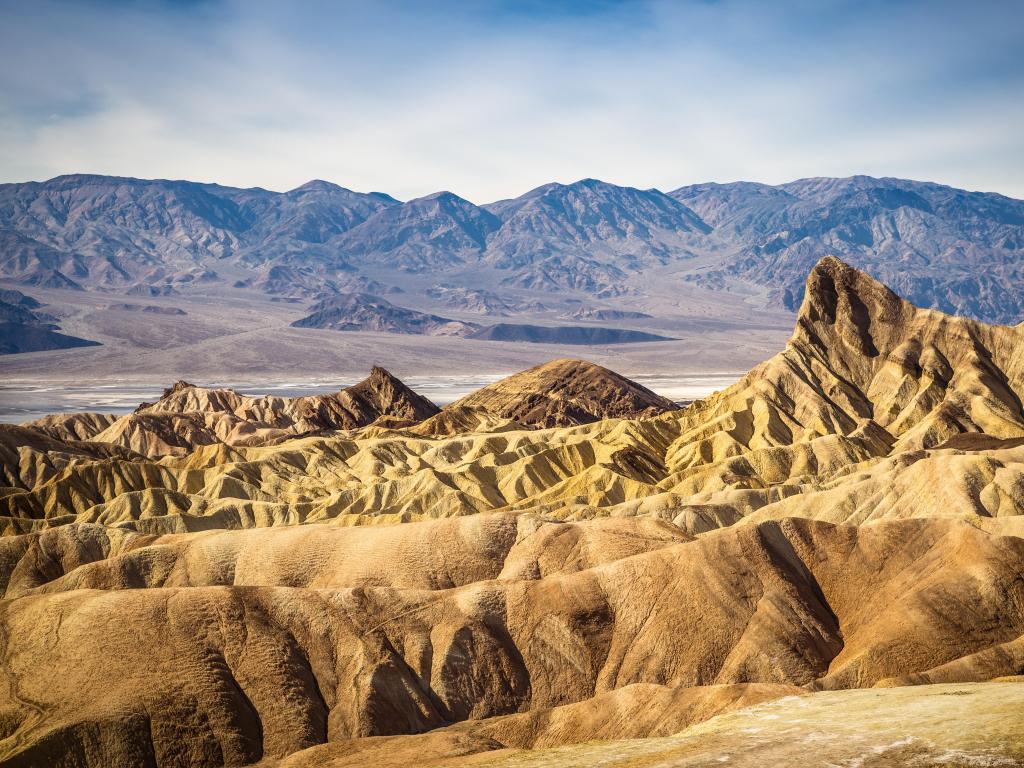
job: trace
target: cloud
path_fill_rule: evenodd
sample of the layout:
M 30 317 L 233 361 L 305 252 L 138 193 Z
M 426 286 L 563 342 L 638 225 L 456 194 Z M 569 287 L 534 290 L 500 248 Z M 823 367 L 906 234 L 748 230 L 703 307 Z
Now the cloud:
M 446 188 L 479 202 L 515 195 L 543 182 L 593 176 L 636 186 L 666 188 L 697 181 L 746 179 L 779 182 L 803 176 L 865 173 L 922 178 L 1024 197 L 1024 147 L 1020 138 L 1024 15 L 1006 3 L 868 2 L 712 2 L 438 3 L 265 3 L 261 2 L 126 2 L 10 4 L 0 38 L 0 179 L 15 181 L 76 171 L 196 179 L 285 190 L 315 177 L 407 198 Z

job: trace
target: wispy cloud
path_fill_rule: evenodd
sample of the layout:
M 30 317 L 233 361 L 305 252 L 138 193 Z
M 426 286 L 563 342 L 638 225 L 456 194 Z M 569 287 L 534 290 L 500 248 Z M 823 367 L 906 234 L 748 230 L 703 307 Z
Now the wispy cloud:
M 362 190 L 380 189 L 404 198 L 447 188 L 479 202 L 513 195 L 546 181 L 595 176 L 619 183 L 667 188 L 696 181 L 746 179 L 778 182 L 802 176 L 864 173 L 922 178 L 1024 197 L 1024 55 L 1024 12 L 1018 4 L 999 2 L 754 2 L 750 0 L 533 3 L 414 3 L 106 2 L 0 2 L 0 179 L 14 181 L 82 171 L 153 177 L 189 178 L 286 189 L 317 176 Z

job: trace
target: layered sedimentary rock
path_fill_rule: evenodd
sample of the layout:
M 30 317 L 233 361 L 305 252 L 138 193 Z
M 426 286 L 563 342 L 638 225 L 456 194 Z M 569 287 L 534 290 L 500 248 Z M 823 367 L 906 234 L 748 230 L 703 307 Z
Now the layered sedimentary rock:
M 410 425 L 436 415 L 439 409 L 382 368 L 376 367 L 364 381 L 333 394 L 288 398 L 271 396 L 249 397 L 228 389 L 208 389 L 180 381 L 167 390 L 157 402 L 140 406 L 133 414 L 111 421 L 100 431 L 78 438 L 119 445 L 149 456 L 181 455 L 201 446 L 216 445 L 259 445 L 310 432 L 356 429 L 382 419 L 392 419 L 391 423 Z M 27 425 L 56 435 L 51 416 Z M 79 414 L 74 416 L 80 424 L 88 415 Z
M 456 402 L 453 407 L 474 407 L 524 424 L 550 427 L 584 424 L 611 418 L 639 418 L 651 416 L 677 409 L 673 402 L 610 370 L 583 360 L 563 359 L 537 366 L 478 390 Z
M 763 518 L 795 515 L 856 522 L 891 516 L 1007 516 L 1021 512 L 1024 360 L 1018 353 L 1024 329 L 986 325 L 913 307 L 870 278 L 828 258 L 813 271 L 799 324 L 787 348 L 727 389 L 683 410 L 604 369 L 577 361 L 557 361 L 490 386 L 437 413 L 383 372 L 370 377 L 367 392 L 282 400 L 180 386 L 163 399 L 89 437 L 152 456 L 176 454 L 158 461 L 76 462 L 55 475 L 52 459 L 18 431 L 0 430 L 8 449 L 19 454 L 9 491 L 1 499 L 7 528 L 25 531 L 57 518 L 174 530 L 202 525 L 259 525 L 337 519 L 353 522 L 407 520 L 504 509 L 537 510 L 562 517 L 626 514 L 653 514 L 697 533 L 756 513 Z M 593 423 L 542 430 L 519 429 L 518 425 L 569 424 Z M 330 432 L 373 422 L 378 425 L 354 431 Z M 649 418 L 614 419 L 661 412 Z
M 8 674 L 18 685 L 2 707 L 11 735 L 5 747 L 24 764 L 45 763 L 75 744 L 96 764 L 152 753 L 158 764 L 221 762 L 242 764 L 341 739 L 419 732 L 455 723 L 574 704 L 639 684 L 650 687 L 629 693 L 652 707 L 664 698 L 670 721 L 678 688 L 739 685 L 734 694 L 759 698 L 793 693 L 792 685 L 811 690 L 870 686 L 910 674 L 950 676 L 951 665 L 964 666 L 960 679 L 990 679 L 1019 673 L 1023 662 L 1013 643 L 1024 633 L 1024 538 L 986 533 L 959 521 L 900 521 L 862 528 L 799 520 L 734 527 L 692 541 L 666 524 L 634 519 L 575 525 L 511 516 L 367 529 L 293 529 L 223 532 L 156 538 L 74 526 L 10 540 L 4 550 L 8 597 L 0 606 Z M 508 724 L 489 733 L 500 744 L 532 747 Z M 658 735 L 658 717 L 618 735 Z M 110 617 L 131 617 L 130 631 L 111 631 Z M 589 550 L 582 562 L 572 550 Z
M 262 760 L 290 765 L 438 764 L 569 759 L 565 752 L 529 753 L 590 740 L 651 739 L 580 747 L 589 760 L 620 764 L 705 764 L 724 755 L 745 766 L 761 753 L 792 761 L 791 739 L 832 733 L 817 755 L 823 764 L 874 754 L 877 765 L 956 758 L 1011 765 L 1023 747 L 1005 723 L 1022 697 L 1024 662 L 1024 328 L 986 325 L 915 308 L 875 281 L 832 258 L 812 271 L 795 332 L 785 350 L 727 389 L 681 410 L 596 365 L 561 360 L 506 380 L 439 412 L 384 372 L 339 395 L 283 400 L 178 385 L 155 403 L 102 428 L 102 417 L 83 415 L 0 429 L 1 589 L 0 759 L 11 765 L 249 764 Z M 904 719 L 911 743 L 870 741 L 893 728 L 873 722 L 871 700 Z M 951 708 L 926 691 L 961 700 L 961 735 L 933 727 Z M 216 431 L 219 424 L 266 425 L 256 440 Z M 773 727 L 790 710 L 806 714 Z
M 108 428 L 117 420 L 117 416 L 110 414 L 91 412 L 52 414 L 22 425 L 40 431 L 55 439 L 64 441 L 91 440 Z

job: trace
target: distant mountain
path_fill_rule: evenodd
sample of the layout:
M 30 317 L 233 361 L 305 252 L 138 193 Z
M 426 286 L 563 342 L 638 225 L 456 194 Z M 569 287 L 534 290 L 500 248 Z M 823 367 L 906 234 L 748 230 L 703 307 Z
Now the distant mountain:
M 432 266 L 449 266 L 474 260 L 484 248 L 489 235 L 500 226 L 499 219 L 487 211 L 449 192 L 440 192 L 384 210 L 338 239 L 335 245 L 346 258 L 360 264 L 373 263 L 410 272 L 417 272 Z
M 381 193 L 361 194 L 325 181 L 315 180 L 283 194 L 267 193 L 253 195 L 253 190 L 243 190 L 236 198 L 244 207 L 248 216 L 255 220 L 251 232 L 260 238 L 259 245 L 248 247 L 253 260 L 266 261 L 262 254 L 276 254 L 281 242 L 301 249 L 302 244 L 321 244 L 361 223 L 380 211 L 398 204 L 397 200 Z
M 99 342 L 84 339 L 57 332 L 44 325 L 0 322 L 0 355 L 65 349 L 92 346 L 98 346 Z
M 736 276 L 770 288 L 788 309 L 797 310 L 803 295 L 804 277 L 823 254 L 835 254 L 884 282 L 918 305 L 1003 323 L 1017 322 L 1024 313 L 1024 202 L 995 194 L 968 192 L 933 183 L 859 176 L 848 178 L 810 178 L 774 187 L 752 183 L 706 184 L 680 188 L 670 194 L 698 212 L 705 221 L 714 226 L 716 235 L 734 246 L 733 252 L 716 268 L 700 276 L 698 281 L 713 288 Z
M 42 306 L 39 301 L 16 290 L 1 290 L 0 295 L 0 322 L 34 324 L 43 324 L 42 320 L 34 310 Z
M 640 311 L 607 309 L 596 309 L 592 307 L 581 307 L 562 316 L 568 319 L 591 321 L 601 321 L 605 322 L 626 320 L 647 319 L 652 317 L 651 315 Z
M 38 310 L 42 305 L 39 301 L 16 290 L 0 290 L 0 355 L 7 354 L 63 349 L 87 346 L 98 346 L 98 342 L 88 340 L 60 333 L 54 318 Z
M 693 185 L 665 194 L 586 179 L 570 184 L 546 184 L 516 198 L 480 206 L 446 191 L 402 203 L 382 193 L 360 193 L 320 180 L 283 193 L 192 182 L 75 175 L 39 182 L 0 185 L 0 280 L 50 289 L 98 289 L 137 295 L 163 295 L 229 286 L 294 297 L 357 292 L 378 294 L 404 288 L 425 295 L 430 284 L 483 292 L 462 298 L 449 293 L 450 306 L 472 311 L 532 306 L 569 293 L 598 298 L 649 294 L 652 289 L 692 282 L 712 290 L 738 290 L 795 311 L 801 299 L 804 277 L 819 258 L 832 253 L 888 283 L 920 305 L 974 316 L 990 322 L 1015 323 L 1024 318 L 1024 202 L 995 194 L 968 192 L 932 183 L 868 177 L 806 179 L 776 186 L 747 182 Z
M 107 309 L 115 311 L 128 312 L 136 312 L 155 315 L 182 316 L 188 314 L 183 310 L 176 307 L 172 307 L 149 305 L 145 305 L 130 303 L 118 303 L 108 305 Z
M 486 315 L 503 316 L 521 311 L 536 310 L 542 311 L 546 308 L 537 302 L 523 302 L 503 296 L 493 291 L 469 288 L 447 284 L 443 284 L 426 289 L 426 296 L 454 309 Z
M 370 293 L 377 294 L 402 292 L 394 286 L 386 286 L 365 276 L 352 273 L 342 273 L 328 279 L 323 273 L 323 269 L 311 266 L 279 265 L 263 266 L 253 277 L 235 282 L 234 287 L 253 287 L 267 294 L 291 297 L 317 297 L 331 292 L 344 293 Z
M 690 208 L 659 191 L 621 187 L 592 179 L 587 179 L 571 184 L 550 184 L 539 187 L 517 198 L 492 204 L 485 207 L 501 218 L 502 225 L 488 241 L 485 257 L 488 263 L 514 272 L 505 282 L 529 288 L 567 288 L 595 292 L 621 281 L 630 272 L 686 255 L 696 235 L 707 234 L 711 229 Z
M 379 297 L 367 294 L 356 293 L 328 297 L 310 307 L 310 314 L 292 323 L 292 327 L 325 329 L 343 331 L 367 331 L 425 335 L 464 336 L 478 329 L 477 325 L 453 320 L 397 306 Z
M 75 175 L 38 183 L 0 185 L 0 277 L 26 283 L 46 279 L 50 288 L 63 280 L 81 285 L 123 290 L 143 285 L 174 290 L 195 283 L 196 270 L 216 277 L 222 263 L 248 270 L 251 275 L 236 282 L 281 290 L 267 271 L 276 267 L 305 268 L 315 281 L 336 281 L 342 273 L 374 268 L 410 273 L 485 265 L 507 272 L 507 284 L 542 290 L 569 288 L 596 293 L 616 285 L 631 271 L 682 252 L 687 235 L 708 230 L 694 213 L 667 195 L 586 180 L 569 185 L 549 184 L 517 198 L 481 207 L 446 191 L 402 203 L 380 193 L 361 194 L 318 180 L 285 193 L 190 182 Z
M 284 194 L 258 189 L 241 189 L 184 181 L 152 180 L 71 174 L 40 183 L 0 184 L 0 274 L 26 282 L 48 270 L 57 270 L 68 279 L 94 286 L 124 286 L 140 280 L 145 284 L 188 282 L 175 279 L 198 266 L 225 261 L 254 265 L 265 263 L 316 260 L 338 267 L 349 266 L 335 252 L 322 247 L 326 241 L 398 201 L 380 193 L 361 194 L 324 182 L 312 182 Z

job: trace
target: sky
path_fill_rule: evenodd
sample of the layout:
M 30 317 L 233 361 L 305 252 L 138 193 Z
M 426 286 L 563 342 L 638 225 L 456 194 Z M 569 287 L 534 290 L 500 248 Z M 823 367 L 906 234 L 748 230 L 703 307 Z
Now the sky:
M 1024 1 L 822 0 L 548 0 L 263 2 L 259 0 L 31 0 L 0 0 L 0 182 L 42 180 L 66 173 L 96 173 L 152 178 L 179 178 L 285 191 L 314 178 L 406 199 L 447 189 L 480 204 L 518 195 L 543 183 L 592 177 L 629 186 L 667 190 L 695 182 L 745 180 L 778 183 L 809 176 L 893 175 L 1024 198 Z

